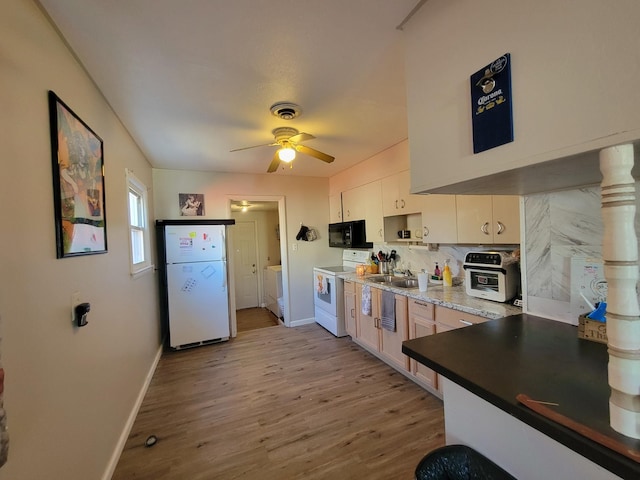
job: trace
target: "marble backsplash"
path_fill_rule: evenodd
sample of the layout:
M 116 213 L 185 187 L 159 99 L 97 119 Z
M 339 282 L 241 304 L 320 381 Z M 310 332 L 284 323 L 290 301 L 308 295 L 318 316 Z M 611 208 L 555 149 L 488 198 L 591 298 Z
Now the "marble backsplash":
M 573 257 L 602 258 L 603 224 L 601 216 L 600 186 L 572 190 L 524 196 L 524 206 L 523 271 L 526 278 L 525 307 L 527 312 L 560 320 L 577 325 L 577 316 L 571 310 L 571 265 Z M 636 215 L 636 233 L 640 232 L 638 219 Z
M 436 261 L 441 269 L 444 267 L 445 261 L 449 260 L 452 276 L 464 281 L 464 272 L 462 267 L 466 254 L 472 250 L 505 250 L 510 251 L 518 248 L 518 245 L 506 246 L 486 246 L 480 247 L 452 245 L 439 245 L 437 250 L 429 250 L 424 246 L 411 246 L 399 245 L 395 243 L 374 243 L 373 251 L 377 253 L 379 251 L 386 253 L 396 250 L 397 258 L 397 269 L 404 270 L 410 270 L 414 275 L 424 269 L 428 274 L 432 274 L 434 270 Z

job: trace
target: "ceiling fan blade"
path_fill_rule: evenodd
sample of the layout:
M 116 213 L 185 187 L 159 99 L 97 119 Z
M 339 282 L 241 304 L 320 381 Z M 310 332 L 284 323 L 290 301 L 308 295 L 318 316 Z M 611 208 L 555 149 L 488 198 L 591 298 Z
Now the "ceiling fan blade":
M 277 150 L 274 155 L 273 159 L 268 168 L 267 173 L 271 173 L 276 172 L 280 164 L 280 159 Z
M 274 146 L 279 144 L 277 143 L 267 143 L 269 144 L 253 145 L 255 146 L 244 147 L 236 149 L 231 150 L 230 152 L 233 152 L 245 150 L 259 147 L 268 146 Z
M 319 151 L 309 147 L 302 145 L 295 145 L 294 147 L 296 151 L 312 156 L 321 160 L 327 163 L 330 163 L 334 161 L 335 157 L 331 156 Z
M 288 139 L 290 142 L 297 143 L 303 141 L 314 139 L 316 138 L 316 137 L 310 134 L 303 132 L 300 133 L 292 136 Z

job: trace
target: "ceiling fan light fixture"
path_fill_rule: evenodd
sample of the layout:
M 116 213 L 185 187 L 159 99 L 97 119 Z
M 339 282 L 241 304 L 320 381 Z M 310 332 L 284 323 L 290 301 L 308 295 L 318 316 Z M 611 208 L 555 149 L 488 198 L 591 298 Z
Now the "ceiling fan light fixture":
M 283 147 L 285 148 L 281 148 L 278 152 L 278 156 L 281 161 L 288 163 L 294 160 L 295 158 L 296 153 L 294 149 L 290 147 Z

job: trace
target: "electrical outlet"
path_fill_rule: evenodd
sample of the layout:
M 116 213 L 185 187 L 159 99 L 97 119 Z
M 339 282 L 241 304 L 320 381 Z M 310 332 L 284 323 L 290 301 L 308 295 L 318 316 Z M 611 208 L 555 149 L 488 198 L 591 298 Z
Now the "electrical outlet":
M 298 249 L 298 245 L 297 243 L 293 243 L 292 246 L 292 251 L 297 251 Z
M 81 303 L 81 297 L 79 292 L 73 292 L 71 296 L 71 320 L 75 325 L 75 307 Z

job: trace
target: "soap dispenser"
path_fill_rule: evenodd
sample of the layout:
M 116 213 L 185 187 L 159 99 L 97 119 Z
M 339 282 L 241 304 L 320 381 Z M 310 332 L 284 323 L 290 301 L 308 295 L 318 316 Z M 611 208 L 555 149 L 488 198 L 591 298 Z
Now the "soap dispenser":
M 445 264 L 443 272 L 443 286 L 446 287 L 451 287 L 452 285 L 452 276 L 451 271 L 449 266 L 449 262 L 448 258 L 445 262 Z
M 441 273 L 440 269 L 438 265 L 438 262 L 435 262 L 434 275 L 435 276 L 439 279 L 441 279 Z

